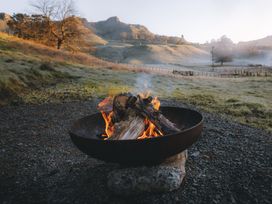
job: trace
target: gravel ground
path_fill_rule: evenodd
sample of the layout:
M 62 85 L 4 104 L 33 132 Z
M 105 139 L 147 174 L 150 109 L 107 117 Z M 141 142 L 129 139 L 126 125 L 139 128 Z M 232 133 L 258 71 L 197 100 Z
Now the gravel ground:
M 189 158 L 186 165 L 187 174 L 184 182 L 179 190 L 164 194 L 151 194 L 132 197 L 116 197 L 106 188 L 107 174 L 119 165 L 106 163 L 91 158 L 83 154 L 73 145 L 67 132 L 70 125 L 74 120 L 94 112 L 97 101 L 86 101 L 61 104 L 28 105 L 0 108 L 0 168 L 1 172 L 0 183 L 0 203 L 7 203 L 143 203 L 272 203 L 272 145 L 271 134 L 254 128 L 232 122 L 212 114 L 204 113 L 205 121 L 204 131 L 200 140 L 189 149 Z M 185 106 L 177 102 L 171 102 L 164 101 L 163 104 L 179 106 Z

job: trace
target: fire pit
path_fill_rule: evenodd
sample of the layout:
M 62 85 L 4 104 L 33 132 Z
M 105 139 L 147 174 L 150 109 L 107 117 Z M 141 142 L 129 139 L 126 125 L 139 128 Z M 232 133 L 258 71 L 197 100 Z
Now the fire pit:
M 74 144 L 83 152 L 93 157 L 104 161 L 130 165 L 152 165 L 160 163 L 166 159 L 185 150 L 198 140 L 201 134 L 203 126 L 203 117 L 199 112 L 185 108 L 171 107 L 161 107 L 160 110 L 164 116 L 174 123 L 182 130 L 175 133 L 157 137 L 143 139 L 117 140 L 105 140 L 100 137 L 105 128 L 105 122 L 100 112 L 80 119 L 73 124 L 69 133 Z

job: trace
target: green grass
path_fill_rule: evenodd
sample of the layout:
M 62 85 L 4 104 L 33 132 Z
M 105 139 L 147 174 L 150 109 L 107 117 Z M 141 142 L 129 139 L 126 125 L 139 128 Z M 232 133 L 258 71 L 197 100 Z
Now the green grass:
M 185 79 L 179 80 L 174 78 L 152 75 L 152 88 L 153 95 L 158 95 L 161 99 L 176 100 L 195 105 L 205 111 L 211 112 L 223 115 L 236 121 L 256 127 L 272 131 L 272 127 L 271 118 L 272 118 L 271 95 L 266 94 L 268 90 L 264 89 L 272 85 L 270 80 L 261 80 L 257 83 L 261 86 L 257 86 L 253 89 L 251 94 L 245 94 L 247 88 L 243 83 L 245 81 L 236 81 L 236 85 L 240 87 L 238 91 L 233 86 L 233 80 L 226 80 L 223 84 L 213 80 L 203 79 L 202 83 L 197 80 Z M 92 98 L 102 98 L 108 95 L 113 95 L 117 93 L 131 91 L 135 91 L 136 78 L 141 74 L 124 71 L 116 71 L 105 69 L 89 69 L 85 70 L 85 76 L 75 80 L 71 83 L 60 83 L 55 86 L 40 90 L 32 91 L 23 96 L 24 103 L 39 103 L 48 102 L 52 103 L 74 100 L 84 100 Z M 255 93 L 263 94 L 260 101 L 260 95 L 257 98 Z M 203 84 L 197 87 L 197 83 Z M 250 84 L 249 81 L 245 82 Z M 70 68 L 71 70 L 76 68 Z
M 135 91 L 136 78 L 138 77 L 139 73 L 101 68 L 97 69 L 82 65 L 77 65 L 61 63 L 51 63 L 52 71 L 49 67 L 49 70 L 42 68 L 45 63 L 42 61 L 26 58 L 22 59 L 18 58 L 10 62 L 6 62 L 7 58 L 1 57 L 0 65 L 1 73 L 0 82 L 1 92 L 6 98 L 1 104 L 28 103 L 34 104 L 41 103 L 55 103 L 74 100 L 84 100 L 92 98 L 104 97 L 110 94 L 113 95 L 120 92 Z M 272 114 L 270 87 L 272 87 L 272 82 L 271 78 L 264 78 L 256 79 L 252 78 L 242 79 L 223 79 L 219 80 L 203 79 L 187 79 L 183 78 L 179 79 L 163 76 L 150 75 L 152 84 L 151 88 L 154 94 L 164 99 L 172 99 L 195 105 L 206 111 L 222 114 L 239 122 L 272 131 L 272 126 L 271 122 Z
M 26 56 L 22 56 L 15 53 L 11 57 L 9 52 L 3 52 L 3 50 L 0 54 L 0 73 L 1 71 L 0 80 L 0 104 L 2 105 L 19 101 L 23 101 L 22 95 L 29 92 L 29 91 L 36 90 L 65 81 L 71 80 L 75 78 L 75 76 L 71 75 L 67 72 L 59 69 L 58 64 L 54 63 L 44 62 L 40 60 Z M 49 70 L 43 69 L 46 65 L 52 68 Z
M 30 52 L 26 53 L 17 47 L 10 44 L 7 40 L 9 36 L 0 37 L 0 105 L 17 104 L 23 104 L 56 103 L 74 100 L 85 100 L 93 98 L 102 98 L 106 96 L 128 91 L 137 92 L 149 89 L 156 95 L 163 99 L 176 100 L 195 105 L 205 111 L 211 112 L 223 115 L 239 122 L 270 131 L 272 131 L 272 96 L 271 92 L 272 82 L 272 77 L 244 78 L 227 79 L 211 78 L 179 78 L 139 73 L 122 70 L 115 70 L 111 67 L 99 64 L 90 66 L 64 60 L 56 60 L 52 57 L 48 58 Z
M 192 104 L 206 111 L 221 114 L 239 122 L 270 131 L 272 131 L 272 97 L 271 90 L 272 84 L 271 77 L 256 78 L 230 79 L 203 78 L 201 79 L 194 78 L 190 79 L 182 78 L 179 79 L 159 76 L 154 76 L 153 81 L 158 85 L 152 85 L 155 87 L 155 91 L 164 98 L 170 98 Z

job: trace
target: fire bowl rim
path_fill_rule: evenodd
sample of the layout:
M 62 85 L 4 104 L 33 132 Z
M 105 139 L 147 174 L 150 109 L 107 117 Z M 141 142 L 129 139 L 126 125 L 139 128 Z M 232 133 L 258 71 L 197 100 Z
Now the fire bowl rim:
M 70 127 L 69 131 L 68 132 L 71 137 L 78 137 L 90 140 L 98 141 L 102 141 L 106 143 L 120 143 L 124 142 L 125 143 L 129 141 L 130 142 L 138 142 L 147 141 L 158 140 L 163 138 L 174 137 L 178 134 L 184 133 L 202 125 L 203 125 L 204 119 L 203 115 L 199 112 L 199 111 L 188 108 L 179 107 L 173 106 L 161 106 L 162 109 L 167 108 L 165 109 L 172 108 L 183 109 L 191 111 L 197 113 L 201 118 L 201 119 L 198 123 L 194 125 L 184 129 L 178 132 L 171 134 L 149 138 L 141 139 L 133 139 L 115 140 L 105 140 L 97 138 L 93 138 L 85 137 L 81 135 L 79 135 L 73 132 L 72 130 L 76 123 L 80 122 L 80 120 L 83 120 L 89 117 L 102 114 L 100 112 L 96 112 L 90 115 L 88 115 L 79 119 L 75 120 Z

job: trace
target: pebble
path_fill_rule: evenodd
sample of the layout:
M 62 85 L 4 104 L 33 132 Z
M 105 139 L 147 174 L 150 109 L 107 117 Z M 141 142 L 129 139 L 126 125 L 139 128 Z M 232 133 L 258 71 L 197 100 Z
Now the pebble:
M 167 193 L 145 194 L 140 194 L 136 196 L 121 197 L 112 195 L 107 186 L 109 172 L 119 171 L 118 165 L 103 162 L 90 158 L 82 153 L 73 145 L 67 132 L 71 123 L 75 120 L 93 113 L 96 109 L 97 102 L 92 101 L 72 102 L 59 104 L 27 105 L 0 107 L 0 129 L 1 135 L 0 139 L 1 149 L 5 149 L 5 153 L 0 154 L 0 160 L 5 165 L 0 165 L 1 178 L 0 193 L 0 202 L 15 203 L 29 202 L 52 203 L 175 203 L 212 203 L 214 198 L 218 203 L 272 203 L 271 190 L 272 177 L 271 166 L 272 157 L 271 138 L 271 133 L 255 128 L 243 125 L 220 116 L 202 111 L 204 118 L 204 130 L 201 138 L 189 148 L 189 158 L 186 164 L 186 176 L 181 186 L 175 190 Z M 162 101 L 162 105 L 188 107 L 192 109 L 197 107 L 185 105 L 177 101 Z M 57 173 L 52 176 L 47 176 L 49 172 L 57 168 L 62 173 Z M 17 143 L 28 144 L 28 148 L 23 148 Z M 196 152 L 201 152 L 195 157 L 191 155 Z M 33 176 L 37 176 L 37 181 L 33 181 Z M 219 193 L 220 199 L 215 198 Z M 236 135 L 229 136 L 230 132 Z M 73 162 L 65 162 L 69 159 Z M 175 201 L 178 196 L 179 200 Z

